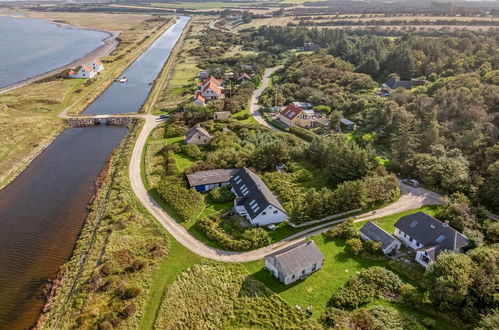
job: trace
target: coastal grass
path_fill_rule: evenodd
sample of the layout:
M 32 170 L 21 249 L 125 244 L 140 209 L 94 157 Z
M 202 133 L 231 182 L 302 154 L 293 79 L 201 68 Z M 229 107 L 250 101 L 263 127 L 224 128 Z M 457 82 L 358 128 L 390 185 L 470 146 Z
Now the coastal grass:
M 248 275 L 243 266 L 239 264 L 223 264 L 216 262 L 207 261 L 197 264 L 183 271 L 171 285 L 167 288 L 154 328 L 159 329 L 185 328 L 194 329 L 256 328 L 268 329 L 285 328 L 317 328 L 318 324 L 314 321 L 307 318 L 268 289 L 261 283 Z
M 122 328 L 137 328 L 145 313 L 144 308 L 153 291 L 156 277 L 170 249 L 169 242 L 162 227 L 149 215 L 132 190 L 128 178 L 128 163 L 135 140 L 140 130 L 141 124 L 135 124 L 129 132 L 112 158 L 104 183 L 97 196 L 75 248 L 72 258 L 62 266 L 55 295 L 49 299 L 48 312 L 42 315 L 39 322 L 40 328 L 95 328 L 104 324 L 118 324 Z

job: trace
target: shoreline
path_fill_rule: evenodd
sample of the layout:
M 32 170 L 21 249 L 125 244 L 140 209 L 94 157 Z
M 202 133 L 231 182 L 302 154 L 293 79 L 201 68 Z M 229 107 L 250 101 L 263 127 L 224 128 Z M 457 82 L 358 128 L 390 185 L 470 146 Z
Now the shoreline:
M 85 54 L 72 62 L 52 70 L 21 81 L 10 85 L 6 86 L 0 88 L 0 95 L 16 89 L 47 78 L 60 73 L 67 69 L 71 69 L 77 66 L 90 62 L 95 59 L 107 56 L 115 50 L 119 44 L 117 37 L 121 34 L 122 31 L 111 31 L 99 29 L 93 29 L 82 27 L 80 27 L 64 23 L 56 22 L 54 20 L 44 19 L 47 21 L 58 26 L 64 27 L 77 30 L 83 30 L 103 32 L 108 34 L 108 37 L 101 40 L 104 44 Z M 32 18 L 22 17 L 28 19 L 34 19 Z

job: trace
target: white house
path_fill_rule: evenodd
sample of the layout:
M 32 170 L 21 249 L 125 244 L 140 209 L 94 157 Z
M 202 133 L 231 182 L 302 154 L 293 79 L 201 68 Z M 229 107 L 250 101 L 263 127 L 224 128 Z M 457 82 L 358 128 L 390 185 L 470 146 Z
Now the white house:
M 69 74 L 70 78 L 79 79 L 83 78 L 86 79 L 93 78 L 96 74 L 96 72 L 90 67 L 86 65 L 82 65 L 80 69 L 76 72 L 72 70 L 68 72 L 70 73 Z
M 396 253 L 400 248 L 401 242 L 384 230 L 369 220 L 360 230 L 359 232 L 361 239 L 366 240 L 370 240 L 382 243 L 381 249 L 385 255 L 390 254 Z
M 96 72 L 102 72 L 100 71 L 104 70 L 104 66 L 102 62 L 98 59 L 97 59 L 93 61 L 88 65 Z
M 449 251 L 460 252 L 461 248 L 467 245 L 468 241 L 466 237 L 448 225 L 448 223 L 444 223 L 423 212 L 418 212 L 400 218 L 395 225 L 395 231 L 394 235 L 411 248 L 416 251 L 416 261 L 425 267 L 427 267 L 436 260 L 441 252 L 447 250 Z
M 324 257 L 318 248 L 314 241 L 303 241 L 294 244 L 288 247 L 266 256 L 265 259 L 265 268 L 269 270 L 273 275 L 283 283 L 287 285 L 298 280 L 304 279 L 314 272 L 322 268 L 324 261 Z
M 253 226 L 265 226 L 271 224 L 279 223 L 287 220 L 288 216 L 282 205 L 265 184 L 258 175 L 246 168 L 243 168 L 238 170 L 231 179 L 232 192 L 235 194 L 234 207 L 235 212 L 248 219 Z

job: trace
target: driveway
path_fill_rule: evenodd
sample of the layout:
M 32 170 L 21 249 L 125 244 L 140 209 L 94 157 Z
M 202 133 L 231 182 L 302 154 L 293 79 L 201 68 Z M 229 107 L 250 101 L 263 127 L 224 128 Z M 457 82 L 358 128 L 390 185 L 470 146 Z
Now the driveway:
M 149 115 L 142 115 L 145 120 L 144 125 L 135 143 L 129 165 L 129 177 L 132 188 L 140 201 L 144 206 L 176 240 L 188 249 L 202 257 L 223 262 L 248 262 L 262 259 L 268 254 L 301 240 L 311 237 L 329 230 L 336 224 L 346 219 L 340 219 L 324 223 L 299 232 L 276 243 L 256 250 L 245 252 L 236 252 L 223 250 L 210 247 L 195 238 L 179 223 L 164 211 L 149 194 L 142 180 L 141 171 L 141 156 L 151 131 L 161 122 L 157 116 Z M 401 183 L 402 197 L 394 203 L 378 210 L 374 213 L 370 212 L 356 217 L 356 221 L 365 221 L 419 208 L 425 205 L 439 204 L 441 196 L 423 188 L 415 188 Z
M 281 67 L 273 67 L 271 68 L 267 68 L 264 73 L 261 85 L 258 89 L 253 92 L 250 103 L 249 113 L 258 123 L 275 131 L 280 131 L 277 128 L 269 124 L 263 117 L 259 110 L 262 107 L 258 103 L 260 97 L 264 90 L 268 87 L 270 80 L 270 76 Z

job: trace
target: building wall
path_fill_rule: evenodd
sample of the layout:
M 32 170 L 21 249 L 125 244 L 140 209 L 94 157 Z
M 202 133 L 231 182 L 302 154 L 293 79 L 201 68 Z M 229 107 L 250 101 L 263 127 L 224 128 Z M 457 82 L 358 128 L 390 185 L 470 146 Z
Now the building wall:
M 417 251 L 415 259 L 416 261 L 426 268 L 427 267 L 432 263 L 431 259 L 430 262 L 426 263 L 423 259 L 424 255 L 424 251 Z
M 408 235 L 396 228 L 394 233 L 395 237 L 399 238 L 399 239 L 411 248 L 415 250 L 419 249 L 420 248 L 424 246 L 418 242 L 414 239 L 413 239 Z
M 284 284 L 287 285 L 303 278 L 304 277 L 308 276 L 314 272 L 322 268 L 323 264 L 323 259 L 322 261 L 316 264 L 312 263 L 300 272 L 290 275 L 286 276 L 284 279 Z M 314 266 L 315 264 L 315 268 L 314 270 Z
M 231 113 L 229 112 L 218 112 L 214 114 L 214 120 L 225 120 L 229 119 Z
M 188 144 L 199 145 L 204 145 L 210 142 L 211 139 L 203 134 L 197 133 L 190 138 L 192 139 L 186 140 L 187 145 Z
M 283 222 L 287 220 L 287 214 L 276 208 L 271 205 L 270 205 L 265 209 L 258 215 L 254 218 L 249 220 L 253 225 L 264 226 L 271 224 L 273 224 Z
M 383 253 L 386 254 L 390 253 L 393 250 L 399 250 L 401 245 L 401 243 L 397 240 L 395 240 L 390 244 L 384 249 L 383 248 Z M 364 240 L 371 240 L 369 237 L 362 233 L 359 233 L 361 238 Z

